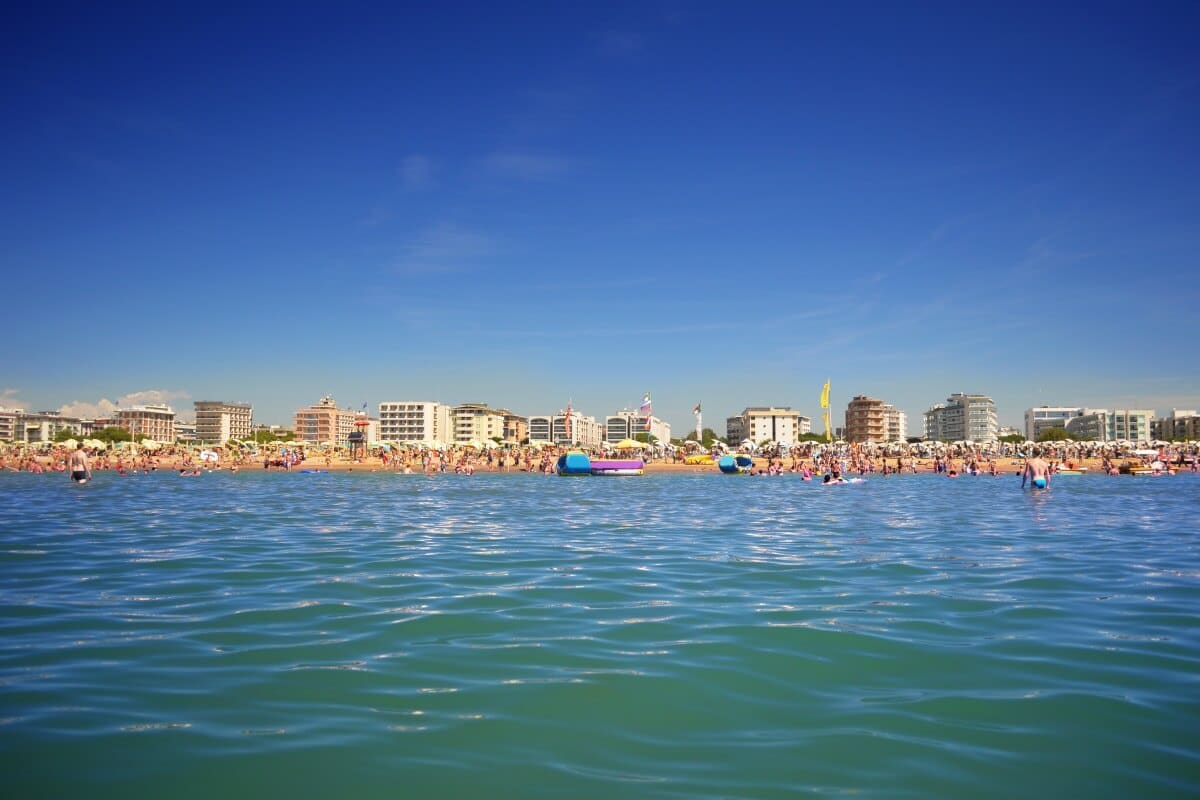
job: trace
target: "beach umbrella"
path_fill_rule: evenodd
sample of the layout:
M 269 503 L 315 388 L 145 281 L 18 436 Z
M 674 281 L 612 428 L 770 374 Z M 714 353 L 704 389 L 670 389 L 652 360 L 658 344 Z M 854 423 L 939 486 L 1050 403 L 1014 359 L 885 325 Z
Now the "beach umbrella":
M 73 438 L 69 438 L 60 444 L 68 449 L 75 449 L 78 444 L 77 440 Z
M 626 438 L 616 443 L 615 448 L 619 450 L 624 449 L 642 449 L 646 447 L 646 445 L 630 438 Z

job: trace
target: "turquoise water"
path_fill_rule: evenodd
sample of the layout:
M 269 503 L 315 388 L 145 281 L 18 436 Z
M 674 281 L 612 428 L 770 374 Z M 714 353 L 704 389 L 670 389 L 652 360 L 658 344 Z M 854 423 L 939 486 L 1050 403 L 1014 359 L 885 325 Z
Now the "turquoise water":
M 856 794 L 885 797 L 1168 797 L 1200 794 L 1200 478 L 1168 478 L 1061 477 L 1049 493 L 1022 493 L 1017 478 L 876 477 L 858 486 L 824 487 L 795 479 L 685 475 L 564 479 L 522 475 L 242 474 L 98 478 L 78 488 L 61 476 L 0 475 L 0 763 L 6 797 L 211 797 L 215 796 L 709 798 Z

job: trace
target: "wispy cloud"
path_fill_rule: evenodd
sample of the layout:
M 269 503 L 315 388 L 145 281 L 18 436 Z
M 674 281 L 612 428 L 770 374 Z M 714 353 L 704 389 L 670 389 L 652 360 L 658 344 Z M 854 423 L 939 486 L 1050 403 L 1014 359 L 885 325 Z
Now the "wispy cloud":
M 418 154 L 412 154 L 404 158 L 398 168 L 398 173 L 402 187 L 406 191 L 422 191 L 435 187 L 435 163 L 431 158 Z
M 485 157 L 482 163 L 485 173 L 496 178 L 534 182 L 555 180 L 567 174 L 571 166 L 568 158 L 550 154 L 509 150 L 494 153 Z
M 395 272 L 404 275 L 418 275 L 441 274 L 465 271 L 474 262 L 495 253 L 495 243 L 487 236 L 451 223 L 443 223 L 418 233 L 411 241 L 402 246 L 400 257 L 393 266 Z
M 152 389 L 133 392 L 120 397 L 115 402 L 106 398 L 101 398 L 95 402 L 75 400 L 57 409 L 62 415 L 84 418 L 94 418 L 111 416 L 118 409 L 136 405 L 153 404 L 167 404 L 175 400 L 187 399 L 191 396 L 185 391 Z
M 0 391 L 0 408 L 15 409 L 19 409 L 24 410 L 28 409 L 28 404 L 22 401 L 17 398 L 18 390 L 11 388 L 7 388 Z

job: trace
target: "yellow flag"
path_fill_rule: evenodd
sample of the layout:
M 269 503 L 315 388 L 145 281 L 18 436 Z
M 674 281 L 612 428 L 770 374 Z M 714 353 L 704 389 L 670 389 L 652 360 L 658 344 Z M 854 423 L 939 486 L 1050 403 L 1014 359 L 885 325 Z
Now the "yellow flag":
M 830 383 L 828 378 L 824 385 L 820 398 L 820 408 L 829 408 L 829 403 Z

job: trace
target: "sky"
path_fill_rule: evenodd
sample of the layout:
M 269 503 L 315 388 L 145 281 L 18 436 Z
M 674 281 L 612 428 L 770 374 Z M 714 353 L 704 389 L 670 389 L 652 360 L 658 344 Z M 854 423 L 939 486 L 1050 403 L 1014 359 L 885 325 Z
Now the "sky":
M 396 400 L 479 401 L 531 415 L 566 407 L 600 418 L 651 394 L 654 412 L 683 434 L 701 402 L 706 426 L 724 432 L 724 419 L 747 406 L 790 405 L 820 424 L 819 391 L 828 378 L 835 426 L 853 395 L 876 396 L 908 412 L 909 434 L 920 434 L 923 411 L 956 391 L 992 395 L 1002 424 L 1021 428 L 1024 409 L 1037 405 L 1157 409 L 1200 408 L 1200 349 L 1196 348 L 1200 263 L 1200 4 L 946 4 L 642 3 L 247 4 L 33 4 L 8 10 L 0 34 L 0 266 L 6 283 L 0 405 L 90 415 L 132 402 L 167 401 L 188 419 L 194 399 L 252 402 L 257 422 L 290 424 L 294 410 L 330 394 L 345 408 Z

